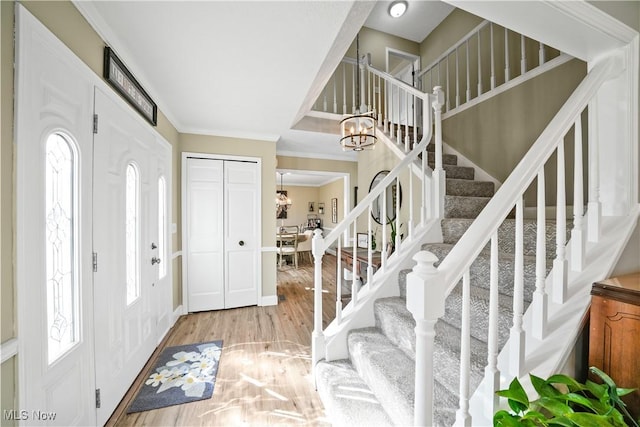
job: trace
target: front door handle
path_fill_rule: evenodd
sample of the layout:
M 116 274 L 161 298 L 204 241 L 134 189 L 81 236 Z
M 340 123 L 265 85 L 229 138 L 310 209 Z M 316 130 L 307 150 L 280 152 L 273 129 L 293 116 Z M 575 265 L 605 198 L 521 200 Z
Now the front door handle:
M 159 264 L 161 261 L 161 259 L 156 257 L 152 257 L 151 262 L 152 265 Z

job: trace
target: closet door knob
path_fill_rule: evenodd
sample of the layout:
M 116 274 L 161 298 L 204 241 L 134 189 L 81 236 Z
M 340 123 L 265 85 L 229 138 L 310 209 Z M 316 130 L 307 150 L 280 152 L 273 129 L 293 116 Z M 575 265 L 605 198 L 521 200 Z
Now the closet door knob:
M 242 240 L 240 240 L 239 243 L 240 246 L 244 246 L 245 242 Z

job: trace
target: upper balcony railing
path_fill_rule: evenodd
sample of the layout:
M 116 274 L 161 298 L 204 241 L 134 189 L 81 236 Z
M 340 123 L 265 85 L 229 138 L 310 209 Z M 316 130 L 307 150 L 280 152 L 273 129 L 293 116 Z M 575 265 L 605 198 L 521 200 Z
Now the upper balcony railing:
M 488 21 L 484 21 L 457 42 L 416 75 L 419 86 L 427 88 L 440 85 L 445 92 L 446 100 L 444 117 L 482 101 L 562 63 L 568 61 L 571 57 L 539 42 Z

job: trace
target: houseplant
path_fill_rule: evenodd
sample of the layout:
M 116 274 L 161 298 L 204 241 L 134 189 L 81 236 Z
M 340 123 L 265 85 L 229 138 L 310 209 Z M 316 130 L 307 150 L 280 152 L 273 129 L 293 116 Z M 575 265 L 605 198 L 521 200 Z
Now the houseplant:
M 545 380 L 530 374 L 532 384 L 540 398 L 531 401 L 517 378 L 512 381 L 508 389 L 495 392 L 500 396 L 508 399 L 508 404 L 512 412 L 500 410 L 494 414 L 493 422 L 494 426 L 614 426 L 629 426 L 638 427 L 638 422 L 632 418 L 620 397 L 632 392 L 636 389 L 618 388 L 612 379 L 598 368 L 592 367 L 589 370 L 603 381 L 603 385 L 588 380 L 583 384 L 566 375 L 554 375 Z

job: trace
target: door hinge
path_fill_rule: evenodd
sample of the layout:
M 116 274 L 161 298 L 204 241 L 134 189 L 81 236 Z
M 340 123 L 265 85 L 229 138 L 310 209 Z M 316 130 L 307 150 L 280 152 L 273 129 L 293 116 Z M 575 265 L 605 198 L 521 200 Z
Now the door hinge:
M 98 268 L 98 254 L 95 252 L 92 253 L 93 265 L 93 272 L 97 272 Z
M 96 134 L 98 133 L 98 116 L 99 115 L 95 114 L 93 116 L 93 133 Z
M 101 394 L 100 389 L 96 389 L 95 392 L 95 399 L 96 407 L 97 409 L 101 408 Z

